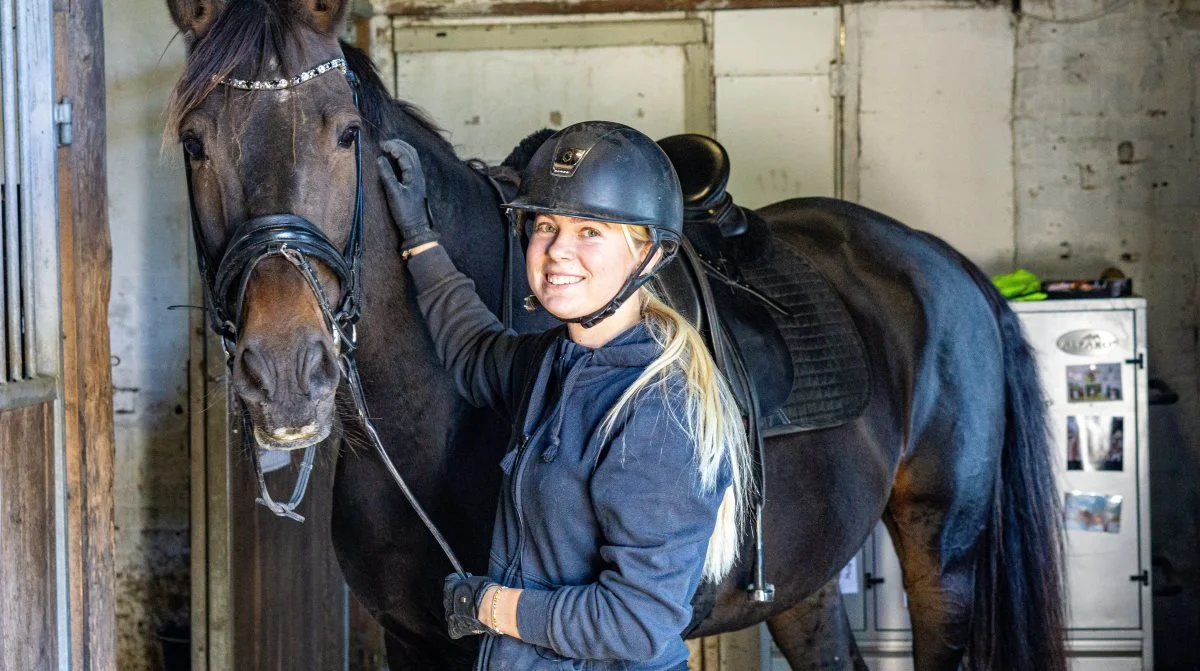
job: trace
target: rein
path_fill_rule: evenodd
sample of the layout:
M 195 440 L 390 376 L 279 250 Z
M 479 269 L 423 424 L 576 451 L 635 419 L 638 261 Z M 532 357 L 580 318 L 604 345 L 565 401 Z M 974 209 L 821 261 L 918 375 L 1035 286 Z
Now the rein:
M 194 198 L 190 160 L 184 157 L 192 228 L 205 302 L 214 330 L 220 337 L 228 368 L 232 368 L 244 297 L 252 270 L 266 258 L 282 257 L 300 272 L 317 300 L 337 352 L 339 367 L 350 389 L 359 422 L 391 477 L 441 548 L 457 574 L 467 575 L 445 538 L 417 500 L 387 454 L 370 418 L 353 354 L 357 347 L 357 327 L 362 301 L 363 201 L 361 138 L 355 138 L 356 194 L 351 228 L 345 247 L 339 250 L 317 226 L 293 212 L 254 217 L 239 225 L 217 264 L 208 255 Z M 305 518 L 294 511 L 305 495 L 314 462 L 316 443 L 305 448 L 297 480 L 287 503 L 275 501 L 268 490 L 249 416 L 242 406 L 243 440 L 252 441 L 250 449 L 260 492 L 257 502 L 278 516 L 302 522 Z M 359 106 L 359 80 L 340 57 L 287 79 L 252 81 L 228 78 L 218 80 L 218 84 L 249 91 L 280 90 L 296 86 L 334 69 L 343 73 L 353 93 L 355 106 Z M 310 258 L 324 263 L 337 277 L 343 293 L 334 308 L 321 287 Z

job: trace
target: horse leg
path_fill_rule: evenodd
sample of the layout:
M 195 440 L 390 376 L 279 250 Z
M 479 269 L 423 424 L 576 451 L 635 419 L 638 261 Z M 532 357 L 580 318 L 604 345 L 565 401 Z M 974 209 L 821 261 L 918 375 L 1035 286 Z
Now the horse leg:
M 985 549 L 992 509 L 992 500 L 1003 436 L 1003 400 L 979 393 L 969 394 L 963 389 L 943 388 L 939 394 L 946 408 L 953 408 L 954 417 L 934 416 L 924 428 L 918 441 L 902 460 L 884 519 L 900 560 L 912 626 L 915 669 L 919 671 L 949 671 L 957 669 L 970 642 L 976 594 L 976 568 Z
M 867 670 L 855 642 L 836 577 L 815 593 L 790 608 L 767 619 L 767 623 L 772 637 L 794 671 L 823 670 Z

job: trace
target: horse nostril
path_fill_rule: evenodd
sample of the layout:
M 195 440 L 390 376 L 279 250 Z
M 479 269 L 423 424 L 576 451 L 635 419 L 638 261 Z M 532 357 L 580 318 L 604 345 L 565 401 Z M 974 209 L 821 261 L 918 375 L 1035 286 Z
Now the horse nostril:
M 336 386 L 340 373 L 332 348 L 327 344 L 323 338 L 313 338 L 304 350 L 300 368 L 299 382 L 303 391 L 311 397 L 316 396 L 322 396 Z
M 257 390 L 270 397 L 274 390 L 274 384 L 275 374 L 270 361 L 251 343 L 247 343 L 242 350 L 240 358 L 240 370 L 244 373 L 244 378 L 239 386 L 246 390 Z

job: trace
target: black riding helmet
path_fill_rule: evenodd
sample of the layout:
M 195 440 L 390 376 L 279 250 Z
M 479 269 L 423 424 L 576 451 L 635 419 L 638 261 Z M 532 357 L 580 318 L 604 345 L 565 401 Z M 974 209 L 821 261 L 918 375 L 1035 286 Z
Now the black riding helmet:
M 683 223 L 683 200 L 679 180 L 669 158 L 654 141 L 635 129 L 616 122 L 590 121 L 568 126 L 547 139 L 537 151 L 526 168 L 516 198 L 504 204 L 527 247 L 530 226 L 537 213 L 554 214 L 617 224 L 646 226 L 650 230 L 651 246 L 644 260 L 609 303 L 592 314 L 568 320 L 589 328 L 609 316 L 656 272 L 672 259 L 679 247 Z M 659 249 L 663 259 L 649 272 L 642 274 Z

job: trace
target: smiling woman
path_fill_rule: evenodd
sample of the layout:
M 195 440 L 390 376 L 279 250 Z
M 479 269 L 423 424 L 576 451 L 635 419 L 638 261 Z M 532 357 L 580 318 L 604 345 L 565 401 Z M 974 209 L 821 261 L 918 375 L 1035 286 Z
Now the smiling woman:
M 686 670 L 688 653 L 680 635 L 691 619 L 691 601 L 702 579 L 719 583 L 731 569 L 738 553 L 738 528 L 749 489 L 749 453 L 739 410 L 697 330 L 643 286 L 675 254 L 682 230 L 682 193 L 669 159 L 651 139 L 629 127 L 609 122 L 589 122 L 571 126 L 550 137 L 534 155 L 510 207 L 525 233 L 529 307 L 540 305 L 567 326 L 540 336 L 519 336 L 503 329 L 437 243 L 425 209 L 424 177 L 415 150 L 396 140 L 384 144 L 402 173 L 398 179 L 386 158 L 378 162 L 424 316 L 443 362 L 471 402 L 510 410 L 516 443 L 502 462 L 503 489 L 487 576 L 449 576 L 444 583 L 444 605 L 451 638 L 484 633 L 477 668 L 557 668 L 566 659 L 598 659 L 632 669 Z M 522 359 L 532 360 L 536 372 L 521 383 L 512 381 Z

